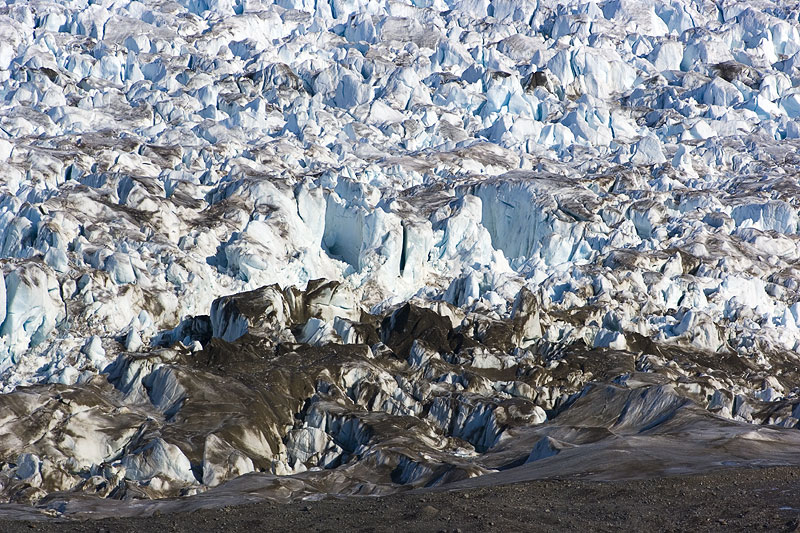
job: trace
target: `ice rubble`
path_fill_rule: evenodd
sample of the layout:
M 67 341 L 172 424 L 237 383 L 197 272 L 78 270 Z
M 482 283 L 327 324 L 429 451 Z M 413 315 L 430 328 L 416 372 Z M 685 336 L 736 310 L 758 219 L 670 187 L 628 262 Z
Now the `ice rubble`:
M 170 348 L 203 357 L 212 342 L 240 343 L 261 335 L 270 342 L 313 346 L 368 344 L 371 358 L 394 326 L 363 325 L 364 314 L 391 315 L 406 301 L 424 306 L 484 342 L 498 319 L 514 325 L 509 335 L 517 349 L 543 351 L 557 373 L 560 346 L 636 354 L 635 370 L 666 376 L 706 408 L 737 420 L 796 425 L 800 342 L 797 152 L 800 141 L 800 38 L 797 8 L 776 2 L 627 0 L 522 3 L 505 0 L 459 2 L 263 1 L 0 3 L 0 384 L 5 394 L 27 385 L 79 387 L 110 379 L 130 405 L 149 405 L 168 418 L 183 410 L 191 380 Z M 290 442 L 290 454 L 268 435 L 203 435 L 206 451 L 183 461 L 171 440 L 131 440 L 110 479 L 155 482 L 153 494 L 171 493 L 204 478 L 209 486 L 265 465 L 265 455 L 284 453 L 276 473 L 334 464 L 344 449 L 330 432 L 358 431 L 358 423 L 313 411 L 309 428 L 272 428 Z M 394 350 L 416 372 L 443 363 L 506 371 L 522 364 L 511 346 L 452 354 L 413 328 Z M 441 400 L 432 407 L 434 423 L 483 451 L 503 434 L 488 404 L 463 398 L 458 405 Z M 1 457 L 24 474 L 50 471 L 50 461 L 15 449 Z M 421 411 L 407 393 L 386 385 L 385 409 L 417 416 Z M 430 466 L 404 457 L 398 480 L 424 479 Z M 486 394 L 526 396 L 524 384 L 500 378 Z M 74 452 L 77 464 L 96 469 L 114 454 Z M 469 389 L 456 372 L 445 373 L 440 382 Z M 544 439 L 532 458 L 559 448 Z M 690 364 L 672 360 L 684 353 L 704 354 Z M 718 367 L 747 369 L 742 381 Z M 781 414 L 759 415 L 762 401 Z M 542 422 L 543 412 L 532 411 L 528 421 Z

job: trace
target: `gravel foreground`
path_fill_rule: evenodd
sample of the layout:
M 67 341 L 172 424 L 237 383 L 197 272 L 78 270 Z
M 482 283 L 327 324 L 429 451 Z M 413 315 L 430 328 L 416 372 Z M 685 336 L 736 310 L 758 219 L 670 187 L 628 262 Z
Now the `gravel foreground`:
M 759 469 L 730 469 L 710 473 L 631 481 L 593 482 L 574 480 L 547 480 L 456 491 L 414 492 L 377 498 L 340 498 L 285 504 L 259 504 L 137 518 L 79 521 L 0 521 L 0 531 L 117 532 L 215 531 L 238 532 L 273 531 L 366 532 L 389 531 L 619 531 L 732 531 L 755 530 L 790 532 L 800 530 L 800 469 L 795 467 L 775 467 Z

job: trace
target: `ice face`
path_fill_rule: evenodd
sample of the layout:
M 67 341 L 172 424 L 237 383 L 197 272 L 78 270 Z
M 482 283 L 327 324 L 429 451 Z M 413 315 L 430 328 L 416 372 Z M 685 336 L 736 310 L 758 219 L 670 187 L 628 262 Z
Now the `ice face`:
M 0 327 L 4 323 L 6 316 L 7 312 L 7 308 L 6 301 L 7 300 L 5 279 L 4 276 L 0 275 Z
M 7 357 L 15 358 L 22 354 L 31 346 L 35 346 L 45 341 L 58 322 L 63 318 L 63 308 L 58 284 L 54 276 L 33 264 L 28 264 L 10 273 L 5 280 L 5 294 L 6 306 L 5 319 L 0 328 L 0 335 L 6 338 L 8 348 Z
M 189 461 L 177 446 L 167 443 L 161 439 L 156 439 L 131 455 L 127 456 L 122 465 L 125 469 L 125 475 L 128 479 L 137 480 L 148 480 L 162 474 L 167 479 L 193 483 L 195 479 L 191 471 L 191 466 Z

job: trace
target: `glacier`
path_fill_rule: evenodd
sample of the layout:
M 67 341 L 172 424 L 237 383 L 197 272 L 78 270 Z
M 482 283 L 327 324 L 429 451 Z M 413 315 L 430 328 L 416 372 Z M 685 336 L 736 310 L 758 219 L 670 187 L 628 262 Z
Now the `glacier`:
M 126 500 L 212 494 L 246 474 L 257 475 L 279 500 L 281 479 L 297 480 L 296 496 L 326 492 L 379 494 L 488 474 L 512 463 L 546 472 L 609 452 L 616 444 L 591 442 L 588 420 L 663 452 L 682 423 L 698 426 L 696 470 L 726 461 L 713 439 L 767 442 L 742 446 L 740 461 L 798 462 L 786 451 L 800 439 L 800 185 L 800 8 L 780 2 L 682 0 L 529 2 L 506 0 L 358 0 L 0 1 L 0 405 L 0 501 L 42 505 L 53 492 Z M 81 513 L 66 495 L 57 512 Z M 604 400 L 616 418 L 595 411 Z

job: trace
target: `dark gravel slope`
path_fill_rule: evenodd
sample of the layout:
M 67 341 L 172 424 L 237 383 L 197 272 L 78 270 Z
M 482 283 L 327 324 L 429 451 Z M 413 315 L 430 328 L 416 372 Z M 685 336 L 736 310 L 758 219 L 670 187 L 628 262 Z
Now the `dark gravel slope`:
M 412 492 L 378 498 L 348 498 L 286 504 L 261 504 L 146 517 L 89 521 L 0 521 L 1 532 L 36 531 L 67 532 L 127 532 L 148 533 L 217 531 L 254 533 L 258 531 L 325 531 L 338 533 L 346 531 L 476 531 L 733 531 L 754 530 L 790 532 L 800 530 L 800 469 L 791 467 L 756 469 L 730 469 L 705 474 L 620 482 L 592 482 L 566 479 L 530 482 L 458 491 Z

